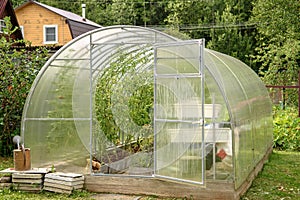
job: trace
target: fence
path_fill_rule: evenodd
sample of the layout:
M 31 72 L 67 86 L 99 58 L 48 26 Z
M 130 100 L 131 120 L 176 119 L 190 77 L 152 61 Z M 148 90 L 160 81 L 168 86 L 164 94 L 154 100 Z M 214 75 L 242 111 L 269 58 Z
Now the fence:
M 270 96 L 273 102 L 273 103 L 277 104 L 281 104 L 283 108 L 285 107 L 290 96 L 293 96 L 293 93 L 287 91 L 287 90 L 292 89 L 298 89 L 298 117 L 300 117 L 300 71 L 299 69 L 298 80 L 298 85 L 290 86 L 283 86 L 267 85 L 266 87 L 271 89 L 275 89 L 272 91 L 270 91 Z

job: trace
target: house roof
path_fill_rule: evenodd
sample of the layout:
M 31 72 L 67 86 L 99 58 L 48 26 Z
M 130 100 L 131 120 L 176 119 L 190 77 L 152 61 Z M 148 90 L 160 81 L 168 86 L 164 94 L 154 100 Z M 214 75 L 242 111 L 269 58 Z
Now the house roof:
M 9 16 L 11 22 L 14 27 L 19 27 L 19 25 L 14 11 L 13 6 L 10 0 L 0 0 L 0 19 L 2 19 L 7 16 Z M 23 37 L 20 29 L 17 29 L 13 34 L 13 38 L 18 39 L 23 39 Z
M 98 24 L 94 22 L 87 19 L 84 19 L 83 17 L 68 11 L 67 11 L 57 8 L 35 1 L 29 1 L 24 3 L 15 9 L 15 11 L 16 11 L 23 8 L 24 7 L 30 4 L 35 4 L 45 8 L 46 9 L 70 20 L 74 21 L 91 26 L 97 27 L 99 28 L 103 27 Z
M 8 0 L 1 0 L 0 9 L 0 17 L 2 20 L 3 17 L 5 8 Z

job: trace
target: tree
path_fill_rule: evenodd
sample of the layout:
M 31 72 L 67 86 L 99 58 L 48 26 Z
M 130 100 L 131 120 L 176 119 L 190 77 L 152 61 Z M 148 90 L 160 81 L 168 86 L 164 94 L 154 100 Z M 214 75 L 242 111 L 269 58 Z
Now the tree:
M 149 1 L 141 0 L 128 0 L 122 1 L 116 0 L 112 0 L 112 2 L 106 6 L 105 11 L 106 15 L 110 16 L 109 20 L 106 20 L 105 25 L 118 25 L 122 24 L 131 25 L 143 26 L 150 25 L 159 25 L 164 24 L 164 19 L 167 15 L 168 12 L 165 10 L 166 4 L 167 6 L 167 1 L 159 1 L 147 0 Z M 102 24 L 104 23 L 99 23 Z
M 256 49 L 256 53 L 253 57 L 255 62 L 261 65 L 260 70 L 260 76 L 261 74 L 266 84 L 279 85 L 290 85 L 297 81 L 298 77 L 298 71 L 300 67 L 300 22 L 299 18 L 300 2 L 292 0 L 257 0 L 253 9 L 253 15 L 251 19 L 252 22 L 257 24 L 257 33 L 256 38 L 258 42 L 258 45 Z
M 23 41 L 10 39 L 10 36 L 17 28 L 12 29 L 12 25 L 9 18 L 6 16 L 5 21 L 6 26 L 0 38 L 0 89 L 0 107 L 1 105 L 0 114 L 0 156 L 7 156 L 12 154 L 13 144 L 12 139 L 14 135 L 20 135 L 20 125 L 22 113 L 27 94 L 36 75 L 41 67 L 46 61 L 48 57 L 48 52 L 46 48 L 38 48 L 34 50 L 19 49 L 13 48 L 13 44 L 25 42 Z
M 12 3 L 14 7 L 18 7 L 19 6 L 25 2 L 27 1 L 23 0 L 12 0 Z
M 254 37 L 251 33 L 246 25 L 240 23 L 239 16 L 233 14 L 233 9 L 231 5 L 227 4 L 225 9 L 221 15 L 218 11 L 216 14 L 216 22 L 217 26 L 211 29 L 210 36 L 212 40 L 208 41 L 207 47 L 212 49 L 232 56 L 241 60 L 247 64 L 251 66 L 251 62 L 249 56 L 249 55 L 254 53 Z
M 211 1 L 197 1 L 199 0 L 185 1 L 178 0 L 174 1 L 168 1 L 167 5 L 166 10 L 169 14 L 164 21 L 166 21 L 168 26 L 176 30 L 181 30 L 188 34 L 192 38 L 202 38 L 207 36 L 207 31 L 200 27 L 206 26 L 210 26 L 214 23 L 215 19 L 215 15 L 214 15 L 216 11 L 222 11 L 223 9 L 222 4 L 218 4 L 222 1 L 221 0 Z

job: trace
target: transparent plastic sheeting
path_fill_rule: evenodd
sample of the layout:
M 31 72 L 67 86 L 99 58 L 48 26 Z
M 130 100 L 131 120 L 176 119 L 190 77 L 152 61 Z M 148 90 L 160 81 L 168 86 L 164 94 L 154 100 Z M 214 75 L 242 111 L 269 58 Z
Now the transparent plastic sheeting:
M 201 52 L 203 52 L 204 46 L 203 40 L 197 41 L 189 41 L 170 44 L 159 45 L 155 47 L 155 62 L 154 73 L 155 79 L 154 102 L 155 106 L 154 115 L 155 157 L 155 175 L 178 180 L 197 183 L 204 184 L 204 165 L 205 145 L 203 133 L 203 122 L 202 103 L 204 100 L 204 91 L 202 75 L 203 69 Z
M 94 102 L 97 82 L 100 74 L 118 60 L 122 51 L 133 59 L 148 61 L 145 63 L 136 65 L 135 72 L 126 72 L 120 75 L 118 82 L 126 91 L 131 79 L 135 81 L 153 81 L 153 66 L 154 62 L 153 51 L 153 44 L 175 42 L 180 40 L 160 32 L 147 28 L 131 26 L 113 26 L 95 30 L 80 36 L 71 41 L 52 56 L 40 71 L 33 84 L 26 101 L 23 112 L 21 133 L 25 141 L 25 146 L 31 148 L 32 167 L 49 167 L 53 166 L 62 171 L 99 174 L 108 174 L 122 173 L 126 175 L 154 175 L 154 156 L 153 151 L 144 151 L 131 154 L 118 147 L 120 154 L 128 156 L 121 161 L 107 164 L 103 164 L 106 172 L 90 170 L 90 158 L 102 158 L 105 153 L 114 147 L 101 128 L 95 117 Z M 237 189 L 245 181 L 247 177 L 272 144 L 272 122 L 271 103 L 264 85 L 256 74 L 245 64 L 229 56 L 205 48 L 204 54 L 205 72 L 205 103 L 196 98 L 192 98 L 183 103 L 178 105 L 183 113 L 190 113 L 193 106 L 203 105 L 206 113 L 204 134 L 207 135 L 206 148 L 211 155 L 204 160 L 212 165 L 206 165 L 205 175 L 207 179 L 233 181 Z M 145 128 L 134 124 L 126 112 L 128 108 L 117 100 L 131 95 L 124 92 L 123 96 L 113 96 L 112 101 L 120 106 L 113 111 L 113 117 L 117 123 L 128 120 L 128 127 L 134 127 L 138 132 Z M 171 66 L 176 66 L 178 72 L 195 73 L 194 68 L 180 68 L 186 62 L 191 62 L 196 65 L 196 61 L 189 61 L 190 53 L 182 52 L 180 61 L 173 58 Z M 200 169 L 200 160 L 196 161 L 173 164 L 165 173 L 171 176 L 176 168 L 182 167 L 186 170 L 192 170 L 189 166 L 196 166 L 190 174 L 197 174 Z M 200 141 L 181 148 L 169 148 L 170 152 L 176 149 L 187 149 L 186 154 L 193 154 L 202 145 Z M 182 123 L 175 124 L 166 123 L 165 128 L 171 129 L 178 135 L 178 127 L 184 127 Z M 195 90 L 200 90 L 201 85 L 195 80 L 192 84 Z M 184 89 L 186 83 L 179 80 L 176 84 Z M 162 144 L 166 141 L 159 138 L 153 146 Z M 171 86 L 174 82 L 160 79 Z M 172 99 L 164 99 L 169 105 Z M 117 170 L 122 166 L 128 170 Z M 162 71 L 170 69 L 161 67 Z M 123 119 L 124 115 L 130 119 Z M 193 109 L 196 113 L 201 111 Z M 186 137 L 191 137 L 188 132 Z M 168 109 L 167 105 L 162 109 Z M 166 115 L 172 115 L 168 111 Z M 216 162 L 220 155 L 221 159 Z

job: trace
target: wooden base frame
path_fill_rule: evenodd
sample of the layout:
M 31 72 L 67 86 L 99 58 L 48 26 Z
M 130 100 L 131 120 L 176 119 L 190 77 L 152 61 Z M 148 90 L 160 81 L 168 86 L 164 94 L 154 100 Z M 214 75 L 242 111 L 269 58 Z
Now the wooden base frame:
M 233 182 L 221 181 L 206 180 L 205 186 L 196 185 L 192 184 L 184 183 L 149 177 L 136 177 L 108 176 L 93 176 L 89 175 L 85 177 L 85 187 L 88 191 L 95 192 L 104 193 L 127 194 L 153 195 L 163 197 L 170 197 L 185 198 L 198 199 L 205 200 L 203 199 L 230 200 L 238 200 L 248 189 L 251 185 L 253 180 L 262 169 L 264 164 L 269 157 L 272 152 L 272 145 L 268 150 L 263 158 L 257 165 L 250 174 L 243 184 L 236 190 Z

